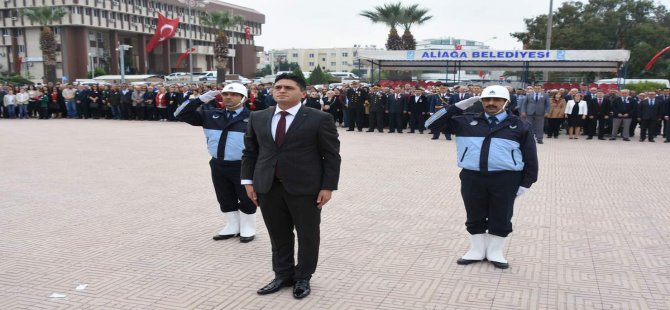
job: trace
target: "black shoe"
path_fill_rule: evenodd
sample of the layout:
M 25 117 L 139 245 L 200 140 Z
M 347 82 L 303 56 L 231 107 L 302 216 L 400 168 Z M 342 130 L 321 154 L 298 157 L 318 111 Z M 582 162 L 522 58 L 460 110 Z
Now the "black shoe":
M 240 236 L 240 242 L 242 243 L 246 243 L 250 242 L 254 240 L 255 236 L 245 237 Z
M 616 138 L 611 138 L 608 140 L 612 141 L 616 140 Z
M 408 133 L 416 133 L 414 132 L 416 131 L 412 130 Z
M 297 299 L 301 299 L 307 296 L 311 293 L 311 290 L 309 280 L 297 280 L 294 286 L 293 292 L 293 296 Z
M 359 132 L 362 132 L 362 129 L 358 129 Z
M 275 278 L 275 279 L 265 286 L 257 291 L 258 294 L 261 295 L 271 294 L 276 292 L 280 290 L 284 287 L 288 287 L 293 285 L 295 283 L 293 280 L 287 279 L 281 279 Z
M 655 142 L 655 140 L 654 139 L 650 139 L 647 141 L 651 142 Z
M 374 132 L 374 130 L 368 130 L 365 132 Z
M 382 130 L 378 130 L 378 132 L 383 133 L 385 131 Z
M 509 268 L 509 264 L 508 263 L 504 263 L 500 262 L 491 261 L 495 268 L 502 269 L 507 269 Z
M 639 142 L 644 142 L 646 140 L 644 139 L 640 139 Z
M 453 138 L 450 137 L 446 138 L 446 140 L 451 141 L 452 139 Z
M 471 260 L 460 258 L 457 260 L 457 264 L 460 265 L 468 265 L 474 263 L 481 262 L 484 260 Z
M 588 136 L 586 140 L 592 140 L 593 138 L 591 135 L 589 138 Z
M 233 234 L 229 235 L 214 235 L 212 239 L 216 241 L 229 239 L 235 237 L 239 236 L 239 234 Z
M 538 140 L 537 143 L 538 144 L 543 144 L 543 141 L 542 140 Z
M 605 138 L 599 137 L 598 140 L 607 140 Z
M 431 140 L 436 140 L 439 138 L 433 137 L 432 136 Z
M 402 131 L 398 131 L 397 133 L 402 134 L 403 132 Z
M 390 131 L 387 133 L 395 133 L 395 131 Z
M 630 141 L 630 139 L 628 138 L 624 138 L 623 141 Z
M 425 131 L 420 131 L 420 134 L 423 134 L 424 132 Z
M 348 129 L 345 131 L 354 131 L 354 129 Z
M 670 143 L 670 140 L 665 140 L 664 143 Z

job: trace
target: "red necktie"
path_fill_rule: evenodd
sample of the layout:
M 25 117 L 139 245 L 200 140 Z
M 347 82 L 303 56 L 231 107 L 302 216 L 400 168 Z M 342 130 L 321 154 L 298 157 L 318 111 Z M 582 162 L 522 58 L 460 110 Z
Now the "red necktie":
M 279 122 L 278 122 L 275 134 L 275 142 L 278 147 L 279 147 L 283 144 L 286 132 L 286 117 L 289 113 L 286 111 L 281 111 L 280 114 L 281 116 Z M 279 166 L 278 162 L 275 166 L 275 176 L 277 179 L 281 179 L 281 175 L 279 170 Z
M 275 134 L 275 141 L 277 146 L 279 147 L 283 144 L 286 132 L 286 117 L 289 113 L 286 111 L 281 111 L 280 114 L 281 116 L 279 122 L 278 122 Z

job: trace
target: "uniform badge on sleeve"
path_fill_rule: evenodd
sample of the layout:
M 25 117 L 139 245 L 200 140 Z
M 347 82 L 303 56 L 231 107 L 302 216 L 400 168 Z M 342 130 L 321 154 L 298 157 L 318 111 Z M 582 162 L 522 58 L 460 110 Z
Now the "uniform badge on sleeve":
M 245 118 L 244 120 L 243 118 L 243 122 L 249 122 L 249 118 Z
M 471 127 L 472 126 L 475 126 L 479 123 L 475 120 L 471 121 L 473 122 L 470 122 Z
M 217 114 L 213 114 L 215 115 L 212 115 L 213 120 L 214 119 L 217 119 L 221 116 Z
M 515 123 L 514 125 L 510 125 L 509 128 L 512 129 L 516 129 L 517 127 L 517 126 Z

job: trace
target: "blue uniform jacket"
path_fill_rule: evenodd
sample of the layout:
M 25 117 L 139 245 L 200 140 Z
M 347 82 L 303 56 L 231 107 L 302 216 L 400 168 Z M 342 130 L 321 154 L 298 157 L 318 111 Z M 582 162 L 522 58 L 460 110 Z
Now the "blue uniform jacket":
M 464 115 L 462 110 L 455 106 L 451 106 L 436 115 L 435 119 L 429 120 L 428 128 L 434 131 L 441 130 L 446 126 L 450 131 L 456 134 L 457 154 L 458 166 L 464 169 L 486 173 L 493 173 L 501 171 L 519 171 L 523 172 L 522 186 L 528 188 L 537 181 L 538 171 L 538 161 L 535 140 L 529 123 L 510 113 L 507 118 L 491 129 L 484 113 L 473 115 Z
M 208 151 L 212 157 L 229 161 L 240 161 L 244 147 L 244 135 L 246 131 L 250 112 L 245 108 L 229 122 L 227 118 L 225 109 L 207 109 L 209 110 L 198 109 L 203 103 L 201 100 L 196 98 L 184 102 L 176 111 L 173 115 L 179 120 L 188 123 L 194 126 L 202 126 L 205 133 Z

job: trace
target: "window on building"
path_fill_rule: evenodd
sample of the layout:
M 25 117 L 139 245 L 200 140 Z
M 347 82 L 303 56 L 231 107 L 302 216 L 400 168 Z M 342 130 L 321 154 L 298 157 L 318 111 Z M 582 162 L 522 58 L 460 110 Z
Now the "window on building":
M 93 12 L 93 16 L 95 17 L 99 17 L 100 15 L 100 10 L 96 9 L 94 9 Z
M 336 62 L 330 62 L 330 66 L 333 67 L 337 66 L 336 65 Z
M 74 9 L 74 13 L 79 14 L 83 13 L 82 12 L 81 7 L 77 6 L 75 6 Z
M 85 8 L 84 11 L 84 15 L 89 16 L 93 13 L 90 12 L 93 10 L 90 8 Z
M 330 57 L 331 57 L 335 58 L 337 55 L 337 53 L 330 53 Z
M 454 40 L 453 43 L 454 45 L 458 45 L 461 44 L 461 40 Z
M 298 53 L 293 53 L 292 56 L 294 58 L 298 58 Z
M 103 18 L 108 18 L 108 11 L 102 11 L 101 13 Z
M 310 53 L 309 56 L 309 58 L 313 58 L 316 56 L 312 53 Z
M 466 41 L 466 44 L 464 45 L 469 46 L 475 46 L 475 42 L 473 41 Z
M 348 62 L 347 61 L 343 61 L 341 64 L 344 66 L 348 66 Z
M 312 67 L 316 66 L 315 65 L 315 63 L 313 62 L 309 62 L 309 66 Z
M 325 63 L 326 59 L 325 56 L 324 58 L 323 56 L 322 61 L 324 61 Z
M 59 35 L 60 33 L 60 27 L 54 27 L 52 28 L 54 33 L 54 34 Z
M 343 52 L 342 55 L 342 57 L 348 57 L 348 52 Z
M 25 45 L 18 45 L 19 54 L 20 53 L 25 53 L 26 50 Z

